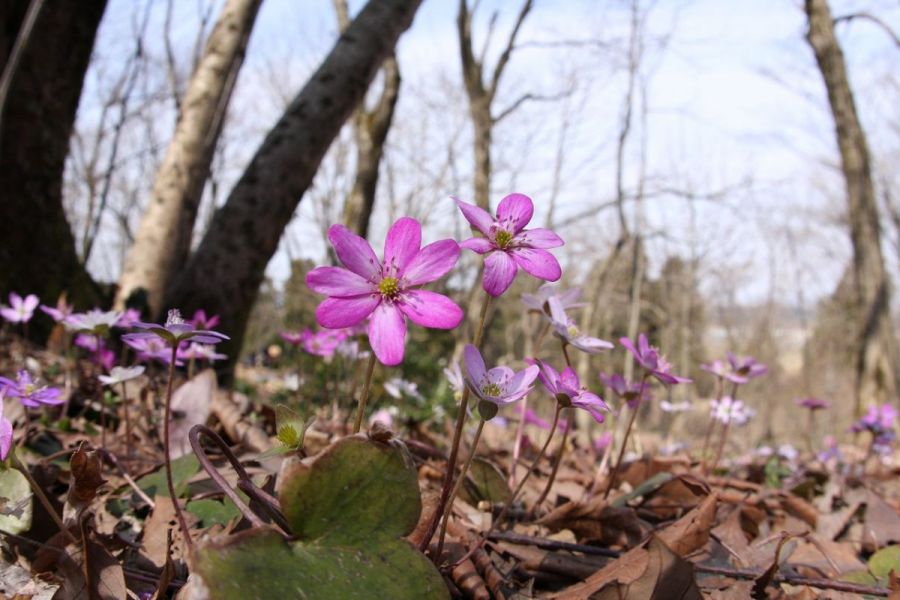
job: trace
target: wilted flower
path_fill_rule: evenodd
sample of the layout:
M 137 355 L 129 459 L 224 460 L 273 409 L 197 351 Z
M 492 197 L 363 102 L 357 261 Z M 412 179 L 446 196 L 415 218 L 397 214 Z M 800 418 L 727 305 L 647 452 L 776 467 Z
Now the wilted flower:
M 369 341 L 377 358 L 385 365 L 393 366 L 402 363 L 405 349 L 406 318 L 423 327 L 452 330 L 463 320 L 463 312 L 451 299 L 438 293 L 415 288 L 438 279 L 450 271 L 458 259 L 460 250 L 455 240 L 446 239 L 421 247 L 421 226 L 416 220 L 404 217 L 395 222 L 388 232 L 384 247 L 384 262 L 380 262 L 368 242 L 342 225 L 333 225 L 329 230 L 328 236 L 343 267 L 317 267 L 306 276 L 306 284 L 315 292 L 329 296 L 316 309 L 316 319 L 322 327 L 338 329 L 357 325 L 371 315 L 368 326 Z
M 738 356 L 731 352 L 727 352 L 727 357 L 732 370 L 724 376 L 734 383 L 743 384 L 752 379 L 766 374 L 768 370 L 767 366 L 759 362 L 754 358 L 750 356 Z
M 547 281 L 557 281 L 561 276 L 561 268 L 557 259 L 546 250 L 564 245 L 563 240 L 553 232 L 544 228 L 524 229 L 533 216 L 533 204 L 530 198 L 522 194 L 510 194 L 502 199 L 498 206 L 496 219 L 483 209 L 455 198 L 454 200 L 468 222 L 484 236 L 471 238 L 462 242 L 460 246 L 486 256 L 484 263 L 483 288 L 490 295 L 496 297 L 501 295 L 508 289 L 515 277 L 519 267 L 534 277 Z
M 567 343 L 589 354 L 596 354 L 602 350 L 615 347 L 610 342 L 586 335 L 580 330 L 574 320 L 568 317 L 560 300 L 554 296 L 548 300 L 550 311 L 550 318 L 556 334 Z
M 563 292 L 556 293 L 556 285 L 548 283 L 540 286 L 535 294 L 523 293 L 521 297 L 522 301 L 528 308 L 551 317 L 549 302 L 550 298 L 556 298 L 565 310 L 584 307 L 588 303 L 579 302 L 582 291 L 579 287 L 571 288 Z
M 84 313 L 76 313 L 70 315 L 63 321 L 67 328 L 73 331 L 79 332 L 90 333 L 96 335 L 107 335 L 110 328 L 117 325 L 123 313 L 115 311 L 102 311 L 96 308 Z
M 672 367 L 670 363 L 660 354 L 658 349 L 650 345 L 645 334 L 640 334 L 637 347 L 626 337 L 620 338 L 620 342 L 633 356 L 646 373 L 655 377 L 662 383 L 667 384 L 690 383 L 691 379 L 673 375 L 671 372 Z
M 10 307 L 6 307 L 0 308 L 0 314 L 8 321 L 15 323 L 27 323 L 33 317 L 34 311 L 37 307 L 39 303 L 38 297 L 33 294 L 27 295 L 24 299 L 17 293 L 11 292 L 9 296 Z
M 205 330 L 211 329 L 218 325 L 220 321 L 220 315 L 215 315 L 207 316 L 207 315 L 204 309 L 198 309 L 194 314 L 191 320 L 192 323 L 196 329 Z
M 745 424 L 756 413 L 739 400 L 735 400 L 730 396 L 725 396 L 718 400 L 711 401 L 711 417 L 725 424 L 733 423 L 738 426 Z
M 13 433 L 12 423 L 4 415 L 4 402 L 5 390 L 0 389 L 0 461 L 5 461 L 8 455 L 12 445 Z
M 416 383 L 408 381 L 398 377 L 396 377 L 384 382 L 383 387 L 386 393 L 397 399 L 402 399 L 405 395 L 420 400 L 424 399 L 420 392 L 418 391 Z
M 619 397 L 625 401 L 629 408 L 634 409 L 643 401 L 648 401 L 652 400 L 652 393 L 649 386 L 644 386 L 643 393 L 641 391 L 642 386 L 640 382 L 626 381 L 622 375 L 618 374 L 607 375 L 601 372 L 599 376 L 600 381 L 614 392 Z
M 804 398 L 796 399 L 795 402 L 799 406 L 807 408 L 812 411 L 829 408 L 829 403 L 825 400 L 813 397 L 806 397 Z
M 548 364 L 539 361 L 535 361 L 540 367 L 539 379 L 548 391 L 562 407 L 572 406 L 586 410 L 596 421 L 602 423 L 605 419 L 601 411 L 610 411 L 608 405 L 597 395 L 589 391 L 581 385 L 578 376 L 571 367 L 567 367 L 560 373 Z
M 465 381 L 472 392 L 481 400 L 497 407 L 520 400 L 526 396 L 533 388 L 534 381 L 538 376 L 539 370 L 537 366 L 531 365 L 518 372 L 506 366 L 497 366 L 487 371 L 481 352 L 474 346 L 470 344 L 465 347 L 463 354 L 465 366 Z M 481 403 L 478 410 L 486 421 L 496 415 L 496 410 L 491 414 L 486 414 Z
M 215 344 L 231 338 L 223 334 L 209 330 L 196 330 L 192 324 L 185 321 L 177 309 L 173 309 L 168 312 L 166 323 L 162 325 L 158 324 L 137 322 L 132 326 L 148 331 L 144 332 L 126 334 L 122 336 L 123 341 L 145 339 L 156 337 L 163 340 L 170 348 L 175 347 L 183 341 L 189 340 L 200 343 L 209 344 Z
M 6 395 L 12 398 L 17 398 L 25 407 L 36 408 L 42 404 L 49 405 L 56 405 L 62 403 L 61 393 L 59 389 L 43 385 L 38 385 L 28 372 L 23 369 L 18 372 L 16 381 L 0 376 L 0 386 L 4 387 Z
M 99 375 L 98 378 L 103 385 L 110 386 L 128 381 L 136 378 L 142 375 L 145 370 L 144 366 L 139 365 L 135 366 L 127 367 L 116 366 L 111 369 L 110 375 Z
M 664 412 L 671 413 L 685 412 L 691 410 L 691 405 L 689 402 L 685 401 L 673 403 L 663 399 L 660 403 L 660 407 Z
M 73 313 L 74 307 L 66 302 L 64 298 L 60 298 L 57 303 L 56 307 L 52 307 L 44 305 L 40 307 L 42 311 L 50 316 L 56 322 L 60 322 L 64 320 Z

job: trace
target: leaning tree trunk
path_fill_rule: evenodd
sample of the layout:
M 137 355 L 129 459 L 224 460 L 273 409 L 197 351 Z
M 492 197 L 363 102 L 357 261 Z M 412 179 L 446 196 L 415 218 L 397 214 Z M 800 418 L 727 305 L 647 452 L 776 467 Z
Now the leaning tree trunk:
M 260 5 L 262 0 L 228 0 L 207 41 L 205 49 L 187 88 L 175 132 L 154 182 L 152 195 L 133 243 L 126 257 L 116 297 L 116 306 L 122 307 L 131 294 L 143 290 L 152 315 L 161 312 L 165 288 L 188 258 L 194 226 L 202 194 L 226 111 Z
M 38 294 L 44 301 L 53 303 L 61 292 L 68 291 L 70 300 L 82 307 L 99 301 L 99 292 L 77 257 L 74 238 L 67 221 L 62 201 L 62 187 L 65 162 L 79 101 L 97 30 L 106 5 L 106 0 L 87 0 L 80 2 L 47 2 L 38 14 L 29 40 L 20 55 L 2 111 L 2 130 L 0 136 L 0 291 L 3 300 L 9 291 Z M 11 67 L 10 54 L 28 5 L 23 0 L 6 0 L 0 4 L 0 45 L 0 67 Z
M 805 8 L 808 19 L 807 39 L 813 50 L 824 81 L 835 126 L 848 203 L 848 217 L 853 253 L 852 269 L 847 273 L 852 277 L 856 294 L 856 313 L 854 317 L 857 323 L 855 411 L 858 415 L 864 404 L 894 398 L 897 388 L 895 361 L 895 342 L 890 311 L 890 284 L 880 245 L 880 227 L 867 142 L 855 105 L 841 48 L 835 36 L 833 20 L 827 0 L 806 0 Z
M 206 235 L 192 258 L 180 274 L 167 298 L 166 306 L 176 306 L 189 311 L 202 307 L 222 316 L 222 330 L 233 337 L 224 347 L 233 363 L 240 349 L 245 326 L 268 262 L 276 250 L 280 238 L 312 180 L 324 154 L 353 110 L 360 104 L 368 87 L 382 63 L 392 52 L 400 34 L 409 27 L 422 0 L 370 0 L 342 35 L 330 53 L 266 137 L 222 208 L 217 212 Z

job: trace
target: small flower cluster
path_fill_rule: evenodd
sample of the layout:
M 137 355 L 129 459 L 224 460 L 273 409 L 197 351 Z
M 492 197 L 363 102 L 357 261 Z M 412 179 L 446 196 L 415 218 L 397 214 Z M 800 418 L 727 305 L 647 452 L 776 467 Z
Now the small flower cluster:
M 880 406 L 874 405 L 869 407 L 867 413 L 851 426 L 851 432 L 869 432 L 872 436 L 872 451 L 883 455 L 889 452 L 896 437 L 896 432 L 894 428 L 894 424 L 900 414 L 891 404 L 887 403 Z

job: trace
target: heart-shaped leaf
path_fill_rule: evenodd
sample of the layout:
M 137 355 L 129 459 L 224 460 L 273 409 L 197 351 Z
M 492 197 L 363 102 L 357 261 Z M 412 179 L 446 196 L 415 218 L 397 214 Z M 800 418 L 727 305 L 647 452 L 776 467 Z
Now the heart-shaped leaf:
M 22 473 L 14 469 L 4 469 L 0 466 L 0 531 L 12 534 L 18 534 L 30 529 L 32 522 L 32 493 L 28 481 Z
M 410 533 L 417 523 L 421 507 L 416 471 L 409 461 L 404 447 L 398 443 L 379 443 L 362 436 L 341 439 L 309 462 L 299 464 L 286 475 L 279 494 L 282 508 L 296 541 L 287 542 L 278 532 L 267 529 L 252 530 L 206 546 L 197 554 L 197 569 L 214 598 L 225 600 L 253 598 L 300 597 L 349 600 L 370 598 L 415 599 L 448 598 L 448 592 L 440 574 L 427 559 L 402 537 Z

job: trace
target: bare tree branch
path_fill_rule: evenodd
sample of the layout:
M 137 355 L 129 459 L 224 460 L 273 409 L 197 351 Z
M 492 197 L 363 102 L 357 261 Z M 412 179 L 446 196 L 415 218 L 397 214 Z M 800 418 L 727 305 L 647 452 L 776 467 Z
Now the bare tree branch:
M 842 22 L 847 22 L 849 23 L 857 19 L 871 21 L 882 29 L 893 41 L 896 47 L 900 48 L 900 36 L 886 23 L 878 17 L 867 12 L 860 12 L 843 15 L 835 18 L 833 23 L 838 24 Z

